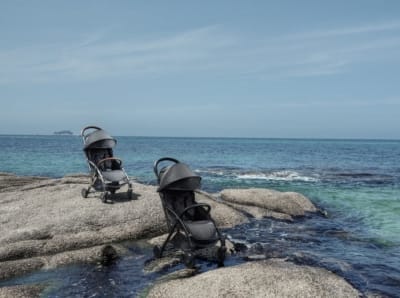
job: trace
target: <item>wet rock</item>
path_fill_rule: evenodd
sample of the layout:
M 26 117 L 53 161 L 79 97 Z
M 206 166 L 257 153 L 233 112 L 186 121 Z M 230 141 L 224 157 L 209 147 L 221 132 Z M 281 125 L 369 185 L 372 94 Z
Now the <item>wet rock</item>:
M 72 251 L 68 251 L 57 254 L 51 256 L 45 257 L 46 261 L 45 269 L 49 269 L 54 268 L 68 264 L 75 263 L 99 263 L 103 265 L 108 265 L 121 256 L 126 254 L 128 252 L 122 247 L 114 244 L 112 245 L 104 245 L 98 246 Z
M 173 256 L 166 256 L 161 258 L 157 258 L 153 259 L 146 264 L 145 265 L 144 269 L 143 269 L 145 273 L 150 273 L 159 272 L 165 270 L 165 269 L 173 267 L 181 263 L 181 256 L 177 255 Z
M 18 298 L 24 298 L 28 297 L 32 298 L 41 297 L 41 294 L 45 286 L 43 285 L 16 285 L 18 286 L 13 286 L 1 287 L 0 290 L 0 298 L 11 298 L 9 297 Z
M 242 264 L 237 266 L 221 268 L 184 279 L 173 280 L 157 284 L 150 290 L 147 297 L 151 298 L 158 297 L 274 297 L 360 297 L 360 293 L 343 279 L 324 269 L 305 266 L 300 266 L 280 260 L 268 260 Z
M 316 212 L 317 208 L 313 205 L 311 201 L 301 194 L 293 192 L 283 192 L 267 189 L 249 188 L 251 189 L 224 189 L 220 194 L 222 200 L 232 203 L 241 205 L 257 207 L 276 212 L 292 216 L 304 216 L 308 212 Z
M 23 259 L 19 260 L 0 262 L 0 280 L 7 279 L 17 276 L 25 274 L 39 269 L 45 266 L 46 262 L 44 258 L 37 257 L 35 258 Z
M 71 251 L 68 251 L 52 255 L 46 255 L 37 257 L 18 259 L 0 262 L 0 280 L 7 279 L 34 271 L 40 269 L 50 269 L 73 263 L 100 263 L 104 265 L 107 265 L 120 256 L 125 254 L 126 250 L 122 247 L 117 245 L 104 245 Z
M 152 272 L 159 271 L 169 267 L 172 267 L 182 262 L 183 251 L 177 248 L 178 245 L 174 246 L 173 242 L 181 242 L 185 240 L 181 237 L 177 237 L 180 239 L 175 240 L 175 238 L 171 239 L 165 250 L 161 259 L 155 259 L 150 262 L 145 266 L 145 271 Z M 201 248 L 197 249 L 193 251 L 193 255 L 198 258 L 205 260 L 214 262 L 218 262 L 218 251 L 221 245 L 219 241 L 214 245 L 209 247 Z M 161 247 L 166 238 L 167 238 L 168 234 L 166 234 L 147 240 L 150 245 L 157 246 Z M 233 243 L 225 238 L 226 256 L 232 255 L 236 251 Z
M 192 269 L 187 268 L 179 270 L 168 274 L 158 279 L 157 282 L 166 282 L 166 281 L 178 279 L 185 278 L 193 276 L 197 273 L 197 269 Z

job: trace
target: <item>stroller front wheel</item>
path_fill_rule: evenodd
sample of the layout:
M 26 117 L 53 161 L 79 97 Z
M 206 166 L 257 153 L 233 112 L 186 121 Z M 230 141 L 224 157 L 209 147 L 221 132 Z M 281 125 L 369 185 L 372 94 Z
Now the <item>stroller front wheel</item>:
M 82 188 L 81 193 L 81 194 L 83 198 L 87 198 L 89 192 L 86 188 Z

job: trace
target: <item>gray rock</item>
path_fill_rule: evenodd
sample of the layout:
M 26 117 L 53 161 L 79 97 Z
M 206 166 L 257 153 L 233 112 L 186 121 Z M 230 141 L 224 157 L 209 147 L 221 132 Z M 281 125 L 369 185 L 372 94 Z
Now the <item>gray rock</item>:
M 214 196 L 203 191 L 196 191 L 196 201 L 200 203 L 208 203 L 211 207 L 211 216 L 215 221 L 219 228 L 228 228 L 244 223 L 248 222 L 248 218 L 242 213 L 228 206 L 222 202 L 217 200 Z
M 115 204 L 104 204 L 98 199 L 99 194 L 91 194 L 85 199 L 81 197 L 81 189 L 89 185 L 89 176 L 82 174 L 69 175 L 61 179 L 54 179 L 35 177 L 21 177 L 2 173 L 0 177 L 0 223 L 2 230 L 0 237 L 0 279 L 6 278 L 48 266 L 52 267 L 74 262 L 90 260 L 90 253 L 94 254 L 93 259 L 97 260 L 96 254 L 99 247 L 120 241 L 147 238 L 163 234 L 167 231 L 167 227 L 160 199 L 155 186 L 145 185 L 133 182 L 134 200 L 127 200 L 123 189 L 115 195 Z M 226 205 L 219 203 L 205 193 L 197 193 L 198 201 L 209 203 L 212 207 L 212 215 L 218 225 L 222 227 L 230 227 L 247 221 L 246 216 Z M 21 267 L 13 270 L 12 266 Z
M 41 177 L 23 176 L 17 176 L 13 174 L 0 172 L 0 193 L 3 192 L 10 190 L 19 188 L 19 187 L 39 181 L 44 180 L 48 180 L 48 178 Z
M 317 210 L 310 200 L 298 193 L 292 192 L 280 192 L 275 190 L 255 188 L 251 188 L 249 189 L 224 189 L 220 194 L 222 200 L 232 203 L 242 205 L 263 208 L 268 210 L 293 216 L 304 216 L 306 212 L 316 212 Z
M 11 298 L 9 297 L 18 298 L 22 298 L 31 297 L 29 298 L 41 297 L 41 294 L 45 286 L 43 285 L 16 285 L 18 286 L 13 286 L 1 287 L 0 290 L 0 298 Z
M 272 211 L 261 207 L 251 206 L 238 204 L 236 203 L 230 203 L 226 201 L 224 203 L 229 206 L 235 209 L 236 210 L 243 212 L 257 219 L 260 219 L 265 217 L 292 222 L 293 221 L 293 217 L 287 214 L 279 212 Z
M 193 277 L 168 281 L 163 283 L 156 284 L 149 292 L 147 297 L 151 298 L 158 297 L 259 297 L 359 297 L 361 294 L 343 279 L 324 269 L 307 266 L 302 266 L 276 259 L 272 260 L 246 263 L 241 265 L 222 268 L 200 274 Z
M 37 257 L 18 259 L 0 262 L 0 280 L 7 279 L 34 271 L 40 269 L 50 269 L 72 263 L 98 263 L 107 264 L 113 261 L 113 260 L 126 253 L 126 250 L 122 247 L 114 244 L 112 245 L 104 245 L 71 251 L 67 251 L 52 255 L 45 255 Z

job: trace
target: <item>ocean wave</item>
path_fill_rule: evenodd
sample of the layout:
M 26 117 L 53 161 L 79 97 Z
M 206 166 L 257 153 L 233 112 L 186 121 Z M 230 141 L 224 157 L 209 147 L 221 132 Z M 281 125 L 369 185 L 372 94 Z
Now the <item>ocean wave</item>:
M 303 175 L 295 171 L 290 171 L 286 170 L 284 171 L 278 171 L 267 173 L 248 173 L 237 175 L 237 179 L 260 180 L 283 181 L 296 181 L 311 182 L 315 182 L 319 181 L 319 179 L 315 177 Z
M 264 171 L 248 171 L 241 169 L 236 169 L 228 168 L 230 169 L 220 168 L 213 168 L 211 169 L 196 169 L 195 172 L 200 175 L 215 177 L 224 177 L 232 179 L 245 180 L 257 180 L 280 181 L 294 181 L 311 182 L 315 182 L 319 181 L 318 175 L 308 175 L 291 170 Z

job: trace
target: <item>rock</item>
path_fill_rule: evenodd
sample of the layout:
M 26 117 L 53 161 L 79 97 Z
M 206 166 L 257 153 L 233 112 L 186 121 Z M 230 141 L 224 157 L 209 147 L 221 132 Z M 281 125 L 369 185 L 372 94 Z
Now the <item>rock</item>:
M 127 200 L 124 188 L 117 192 L 114 196 L 114 204 L 103 204 L 99 198 L 99 193 L 91 193 L 87 199 L 81 197 L 81 188 L 89 186 L 89 177 L 84 174 L 69 175 L 59 179 L 54 179 L 35 177 L 20 177 L 10 174 L 2 173 L 0 177 L 0 223 L 2 230 L 0 237 L 0 280 L 44 267 L 51 267 L 63 265 L 71 262 L 90 261 L 89 254 L 97 254 L 100 247 L 121 241 L 147 238 L 167 233 L 167 226 L 164 213 L 159 195 L 156 191 L 156 187 L 132 182 L 135 200 Z M 230 227 L 248 221 L 246 216 L 230 207 L 216 201 L 205 193 L 195 194 L 199 201 L 209 203 L 212 207 L 212 215 L 219 227 Z M 97 261 L 98 257 L 94 255 L 93 260 Z M 14 270 L 12 266 L 21 266 Z
M 0 262 L 0 280 L 7 279 L 20 275 L 22 275 L 39 269 L 45 266 L 46 262 L 44 258 L 36 257 L 34 258 L 25 259 L 10 261 Z
M 247 263 L 237 266 L 221 268 L 203 273 L 195 276 L 182 279 L 172 280 L 162 283 L 157 283 L 148 293 L 148 298 L 161 297 L 263 297 L 360 297 L 360 293 L 343 279 L 324 269 L 307 266 L 301 266 L 280 260 L 274 260 L 260 261 Z
M 27 184 L 30 184 L 34 182 L 44 180 L 48 180 L 48 178 L 41 177 L 21 176 L 17 176 L 13 174 L 0 172 L 0 193 L 3 192 L 23 186 Z
M 228 228 L 244 223 L 248 222 L 248 219 L 243 213 L 236 210 L 219 201 L 213 196 L 203 191 L 196 191 L 196 201 L 200 203 L 208 203 L 211 207 L 211 216 L 215 221 L 219 228 Z
M 146 264 L 145 263 L 144 272 L 146 273 L 150 273 L 159 272 L 165 270 L 165 269 L 173 267 L 180 263 L 181 263 L 181 257 L 177 255 L 175 256 L 166 256 L 161 258 L 157 258 L 152 260 Z
M 262 218 L 267 217 L 279 220 L 287 221 L 291 222 L 293 221 L 293 217 L 289 215 L 284 213 L 276 212 L 263 208 L 254 206 L 250 206 L 242 205 L 234 203 L 224 202 L 227 205 L 235 209 L 250 215 L 251 216 L 257 219 L 261 219 Z
M 11 298 L 9 297 L 18 298 L 22 298 L 31 297 L 29 298 L 41 297 L 41 294 L 45 286 L 43 285 L 18 285 L 16 286 L 11 286 L 1 287 L 0 290 L 0 298 Z
M 317 210 L 315 206 L 311 202 L 311 201 L 301 194 L 293 192 L 283 192 L 267 189 L 249 188 L 251 189 L 226 189 L 220 192 L 221 199 L 230 203 L 231 203 L 262 208 L 275 212 L 286 214 L 292 216 L 304 216 L 306 212 L 316 212 Z
M 53 255 L 46 255 L 37 257 L 18 259 L 0 262 L 0 280 L 7 279 L 34 271 L 40 269 L 49 269 L 73 263 L 100 263 L 106 265 L 112 262 L 113 260 L 126 253 L 126 251 L 120 246 L 114 244 L 112 245 L 104 245 L 71 251 L 67 251 Z

